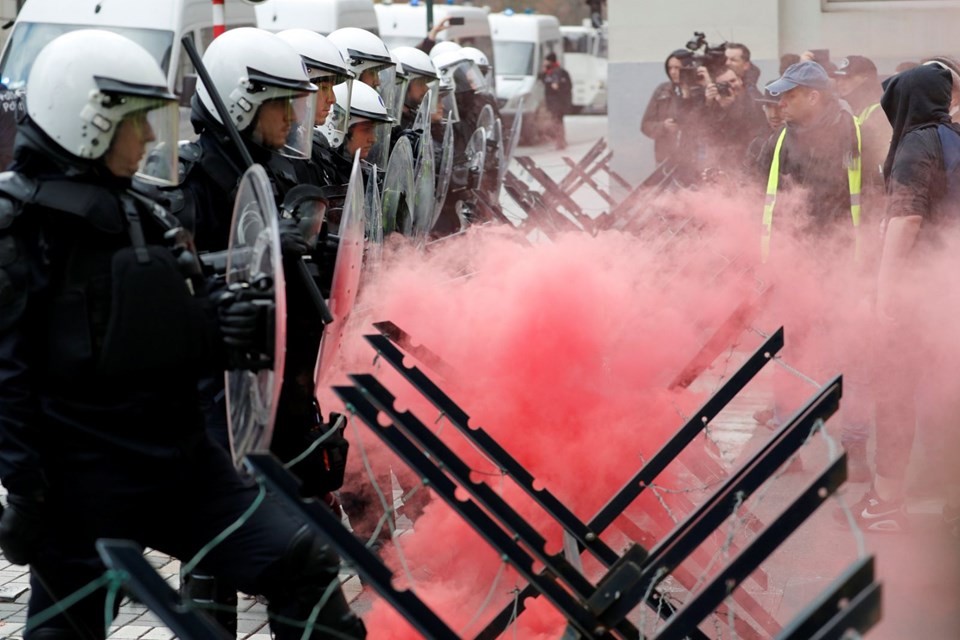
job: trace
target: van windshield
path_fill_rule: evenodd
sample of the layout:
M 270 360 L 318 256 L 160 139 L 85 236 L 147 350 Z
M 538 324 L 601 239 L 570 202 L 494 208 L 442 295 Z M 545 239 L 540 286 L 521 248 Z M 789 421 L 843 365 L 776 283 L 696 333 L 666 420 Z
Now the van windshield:
M 590 48 L 590 40 L 588 35 L 584 33 L 565 33 L 563 37 L 564 39 L 564 53 L 578 53 L 587 54 L 591 53 Z
M 503 76 L 527 76 L 534 75 L 534 54 L 535 48 L 534 43 L 528 42 L 494 40 L 494 46 L 497 74 Z
M 59 36 L 75 30 L 93 28 L 88 25 L 19 22 L 15 26 L 8 42 L 3 60 L 0 64 L 0 81 L 9 89 L 20 89 L 25 87 L 28 75 L 35 59 L 44 46 Z M 95 27 L 114 32 L 136 42 L 147 50 L 156 59 L 166 75 L 168 69 L 173 41 L 173 32 L 164 30 L 102 26 Z

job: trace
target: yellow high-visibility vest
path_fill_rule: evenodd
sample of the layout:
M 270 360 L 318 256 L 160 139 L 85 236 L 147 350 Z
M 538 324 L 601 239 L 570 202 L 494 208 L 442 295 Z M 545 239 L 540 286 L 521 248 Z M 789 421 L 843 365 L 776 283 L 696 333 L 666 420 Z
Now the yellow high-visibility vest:
M 875 103 L 865 108 L 855 119 L 859 125 L 863 125 L 880 106 L 880 103 Z
M 787 127 L 785 126 L 777 140 L 769 172 L 762 223 L 761 250 L 761 259 L 765 263 L 769 257 L 773 215 L 779 182 L 781 148 L 786 135 Z M 860 256 L 861 187 L 862 181 L 862 164 L 861 159 L 862 143 L 859 117 L 853 116 L 857 139 L 857 155 L 851 162 L 847 170 L 850 196 L 851 217 L 854 229 L 854 260 L 859 262 Z M 872 113 L 873 108 L 868 108 L 868 112 Z

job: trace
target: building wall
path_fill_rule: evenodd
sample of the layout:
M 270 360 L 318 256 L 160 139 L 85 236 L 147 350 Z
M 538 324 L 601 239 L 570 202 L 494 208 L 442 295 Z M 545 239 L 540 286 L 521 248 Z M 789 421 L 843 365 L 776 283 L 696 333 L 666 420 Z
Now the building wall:
M 653 143 L 638 131 L 642 115 L 654 87 L 666 79 L 663 63 L 667 55 L 691 39 L 693 30 L 704 31 L 709 42 L 738 41 L 748 45 L 761 72 L 761 85 L 777 77 L 780 54 L 816 48 L 829 48 L 834 61 L 852 53 L 872 57 L 882 73 L 891 73 L 898 62 L 939 54 L 960 55 L 960 43 L 955 34 L 960 21 L 960 0 L 885 0 L 836 2 L 832 0 L 659 0 L 608 0 L 610 49 L 608 114 L 608 136 L 614 150 L 613 167 L 631 182 L 639 182 L 654 169 Z

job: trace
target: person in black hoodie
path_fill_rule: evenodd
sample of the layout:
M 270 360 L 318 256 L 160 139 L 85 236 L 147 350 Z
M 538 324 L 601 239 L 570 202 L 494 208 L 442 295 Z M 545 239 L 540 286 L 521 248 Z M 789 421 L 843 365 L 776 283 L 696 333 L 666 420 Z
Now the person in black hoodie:
M 31 640 L 103 639 L 106 585 L 98 587 L 51 618 L 38 621 L 37 614 L 103 576 L 105 569 L 94 544 L 101 538 L 128 539 L 187 560 L 237 521 L 258 501 L 258 491 L 240 477 L 228 455 L 205 431 L 197 394 L 198 377 L 224 369 L 226 356 L 256 345 L 256 321 L 248 324 L 247 303 L 210 299 L 189 239 L 170 214 L 135 189 L 131 178 L 145 167 L 165 170 L 149 177 L 169 183 L 175 175 L 176 98 L 167 90 L 166 77 L 151 54 L 119 34 L 81 29 L 54 40 L 36 57 L 28 83 L 27 117 L 19 127 L 13 170 L 0 184 L 0 295 L 4 311 L 0 316 L 0 477 L 10 496 L 0 519 L 0 546 L 10 563 L 31 565 L 31 588 L 26 637 Z M 268 498 L 200 562 L 203 568 L 220 573 L 244 591 L 269 597 L 273 629 L 278 638 L 301 638 L 304 630 L 288 623 L 292 619 L 306 620 L 317 601 L 334 585 L 319 622 L 350 637 L 365 637 L 364 624 L 351 613 L 337 583 L 339 559 L 313 532 Z M 171 125 L 164 136 L 159 123 Z
M 920 344 L 911 329 L 915 307 L 910 301 L 911 284 L 923 275 L 917 268 L 919 254 L 928 254 L 937 247 L 939 233 L 960 223 L 960 208 L 956 205 L 960 192 L 960 126 L 951 122 L 950 108 L 955 76 L 943 65 L 933 62 L 902 72 L 885 81 L 881 105 L 892 127 L 893 135 L 884 166 L 886 189 L 888 195 L 887 220 L 880 263 L 877 297 L 877 320 L 881 341 L 877 353 L 876 399 L 876 471 L 871 488 L 852 511 L 862 526 L 869 530 L 890 532 L 903 531 L 907 525 L 903 508 L 903 485 L 914 437 L 916 418 L 914 399 L 924 360 L 932 355 L 936 346 Z

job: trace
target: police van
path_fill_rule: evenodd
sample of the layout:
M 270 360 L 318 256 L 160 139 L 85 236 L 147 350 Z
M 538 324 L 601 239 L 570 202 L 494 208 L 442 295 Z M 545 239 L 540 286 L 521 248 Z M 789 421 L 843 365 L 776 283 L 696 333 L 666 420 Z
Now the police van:
M 587 18 L 581 26 L 560 26 L 564 42 L 564 66 L 570 75 L 572 83 L 572 104 L 575 112 L 583 111 L 601 113 L 606 112 L 607 96 L 607 31 L 605 23 L 602 28 L 595 28 Z
M 495 67 L 497 96 L 501 114 L 508 120 L 515 116 L 522 99 L 523 125 L 523 137 L 528 140 L 534 132 L 534 125 L 541 120 L 545 110 L 544 85 L 537 77 L 541 72 L 545 56 L 553 52 L 562 65 L 564 60 L 563 40 L 558 19 L 554 16 L 535 14 L 518 14 L 508 10 L 501 13 L 491 13 L 489 19 L 497 63 Z
M 463 24 L 453 24 L 438 34 L 438 41 L 454 41 L 465 47 L 474 47 L 484 52 L 492 66 L 496 66 L 487 9 L 457 5 L 435 4 L 433 10 L 435 24 L 447 18 L 454 18 Z M 428 34 L 425 3 L 419 0 L 412 0 L 408 3 L 383 2 L 375 6 L 381 37 L 386 45 L 391 48 L 399 46 L 418 46 Z
M 267 0 L 256 7 L 256 23 L 259 28 L 273 32 L 277 32 L 293 28 L 305 28 L 326 35 L 340 28 L 349 27 L 361 28 L 377 34 L 379 30 L 373 0 Z

